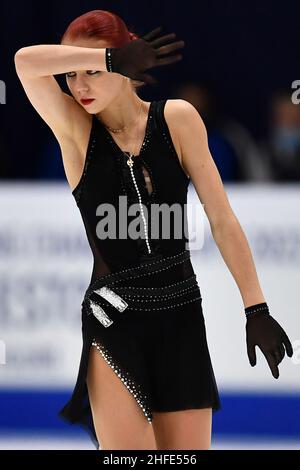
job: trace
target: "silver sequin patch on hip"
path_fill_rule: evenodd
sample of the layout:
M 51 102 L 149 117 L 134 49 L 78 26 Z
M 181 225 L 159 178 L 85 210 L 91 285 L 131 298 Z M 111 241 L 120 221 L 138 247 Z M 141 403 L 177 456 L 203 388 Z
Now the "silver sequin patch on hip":
M 103 298 L 108 302 L 120 312 L 122 312 L 128 307 L 128 303 L 121 297 L 112 290 L 106 286 L 104 286 L 94 291 L 92 291 Z M 102 307 L 97 303 L 89 298 L 88 300 L 91 311 L 96 318 L 104 327 L 108 327 L 113 324 L 113 320 L 107 315 Z
M 123 312 L 128 306 L 127 302 L 126 302 L 117 294 L 106 286 L 104 286 L 99 289 L 95 290 L 94 292 L 101 296 L 114 306 L 118 311 Z
M 101 306 L 90 300 L 89 301 L 90 307 L 92 311 L 93 314 L 102 325 L 106 327 L 109 327 L 113 322 L 107 315 Z

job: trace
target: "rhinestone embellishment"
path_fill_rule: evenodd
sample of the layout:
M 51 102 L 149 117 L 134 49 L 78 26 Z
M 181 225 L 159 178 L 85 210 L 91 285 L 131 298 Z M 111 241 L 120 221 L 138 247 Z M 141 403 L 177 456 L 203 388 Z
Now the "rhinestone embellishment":
M 127 302 L 124 300 L 117 294 L 106 286 L 104 286 L 99 289 L 95 290 L 94 292 L 101 296 L 114 306 L 118 311 L 123 312 L 128 306 Z
M 94 338 L 91 344 L 96 347 L 104 359 L 107 363 L 121 380 L 135 399 L 138 404 L 142 410 L 149 423 L 151 423 L 153 418 L 149 407 L 147 403 L 148 399 L 147 395 L 142 392 L 140 385 L 136 383 L 131 377 L 129 373 L 124 371 L 117 365 L 112 357 L 107 350 L 99 341 Z
M 113 322 L 114 321 L 110 319 L 102 308 L 101 306 L 95 303 L 91 300 L 89 300 L 90 307 L 92 311 L 93 314 L 101 324 L 105 327 L 109 327 Z
M 135 274 L 135 276 L 130 276 L 129 273 L 132 272 L 132 268 L 126 268 L 122 270 L 118 271 L 117 276 L 124 274 L 126 274 L 126 280 L 135 279 L 152 274 L 161 272 L 174 266 L 185 262 L 190 256 L 189 252 L 186 249 L 176 254 L 166 257 L 164 261 L 172 261 L 171 265 L 164 267 L 159 268 L 161 260 L 157 261 L 157 260 L 147 263 L 147 268 L 155 267 L 151 270 L 144 273 L 139 274 Z M 98 286 L 99 280 L 102 282 L 108 280 L 111 285 L 117 284 L 119 279 L 113 280 L 116 275 L 115 273 L 109 273 L 97 279 L 92 283 L 91 283 L 86 292 L 85 298 L 88 298 L 91 292 Z M 186 281 L 179 281 L 178 284 L 180 284 Z M 143 265 L 139 265 L 139 269 L 141 269 Z M 179 259 L 179 261 L 174 261 L 175 259 Z
M 105 58 L 106 66 L 108 72 L 112 72 L 112 65 L 111 48 L 106 48 L 105 54 Z
M 102 297 L 115 307 L 118 311 L 122 312 L 128 307 L 128 303 L 121 297 L 112 290 L 106 286 L 102 286 L 102 287 L 93 291 L 95 293 Z M 103 308 L 98 304 L 92 300 L 88 296 L 88 300 L 91 312 L 103 326 L 108 327 L 113 323 L 112 319 L 108 317 Z
M 130 169 L 131 176 L 133 180 L 134 185 L 138 195 L 139 204 L 144 227 L 145 238 L 147 246 L 148 252 L 149 254 L 152 253 L 151 248 L 149 243 L 147 226 L 143 208 L 142 200 L 141 196 L 135 177 L 133 170 L 133 156 L 131 153 L 128 158 L 127 163 Z

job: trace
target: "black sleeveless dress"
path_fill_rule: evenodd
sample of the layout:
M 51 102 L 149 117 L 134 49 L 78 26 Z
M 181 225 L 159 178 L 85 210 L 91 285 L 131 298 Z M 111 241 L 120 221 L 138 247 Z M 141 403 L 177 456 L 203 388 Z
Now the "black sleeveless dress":
M 59 416 L 68 422 L 80 424 L 89 434 L 95 446 L 99 446 L 93 422 L 86 382 L 89 350 L 91 346 L 95 347 L 134 397 L 146 419 L 151 423 L 153 419 L 152 411 L 168 411 L 212 407 L 213 412 L 221 408 L 220 400 L 209 353 L 202 307 L 202 296 L 191 261 L 188 245 L 186 204 L 189 179 L 180 164 L 164 115 L 165 100 L 150 102 L 144 139 L 139 155 L 133 157 L 133 167 L 128 166 L 128 155 L 122 151 L 103 124 L 93 114 L 91 131 L 84 169 L 80 181 L 72 193 L 80 211 L 94 259 L 94 263 L 90 283 L 85 293 L 81 308 L 83 346 L 76 384 L 71 398 L 59 412 Z M 165 209 L 159 223 L 154 211 L 153 207 Z M 130 207 L 135 207 L 135 213 L 130 211 Z M 104 231 L 110 223 L 110 231 Z M 128 230 L 124 237 L 124 225 Z M 130 231 L 130 227 L 141 228 Z

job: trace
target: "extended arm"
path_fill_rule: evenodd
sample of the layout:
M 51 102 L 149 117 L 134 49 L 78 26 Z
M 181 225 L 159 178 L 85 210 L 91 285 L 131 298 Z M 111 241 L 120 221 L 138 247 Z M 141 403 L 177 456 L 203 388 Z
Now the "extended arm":
M 178 109 L 175 118 L 180 121 L 178 125 L 183 164 L 190 175 L 200 200 L 204 205 L 204 209 L 209 221 L 212 233 L 220 252 L 234 279 L 239 288 L 245 308 L 254 304 L 266 302 L 260 286 L 252 255 L 245 235 L 240 224 L 231 207 L 224 189 L 222 181 L 208 147 L 207 134 L 203 121 L 194 107 L 189 103 L 183 100 L 177 100 Z
M 246 324 L 246 334 L 247 350 L 249 361 L 253 367 L 256 363 L 255 345 L 259 346 L 265 356 L 274 377 L 279 378 L 278 364 L 282 361 L 285 353 L 283 345 L 284 345 L 288 356 L 292 357 L 293 351 L 292 346 L 288 337 L 283 329 L 279 324 L 269 313 L 258 278 L 253 259 L 246 237 L 230 205 L 218 171 L 209 150 L 205 125 L 197 111 L 191 104 L 183 100 L 176 100 L 177 105 L 174 109 L 174 120 L 179 133 L 179 138 L 182 156 L 182 163 L 190 176 L 209 220 L 213 236 L 225 262 L 233 276 L 242 296 L 247 317 Z

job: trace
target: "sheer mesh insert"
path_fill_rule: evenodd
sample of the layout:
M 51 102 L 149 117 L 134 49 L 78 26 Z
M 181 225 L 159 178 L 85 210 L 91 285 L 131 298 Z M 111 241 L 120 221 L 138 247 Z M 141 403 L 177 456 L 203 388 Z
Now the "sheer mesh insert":
M 88 228 L 83 216 L 83 220 L 86 232 L 87 237 L 93 254 L 94 261 L 92 275 L 92 280 L 110 273 L 111 271 L 107 264 L 104 260 L 100 252 L 98 247 L 96 245 L 95 240 L 93 235 Z
M 146 166 L 142 165 L 142 170 L 146 186 L 147 190 L 149 195 L 151 195 L 153 191 L 153 187 L 152 182 L 150 175 L 148 171 L 145 167 Z

